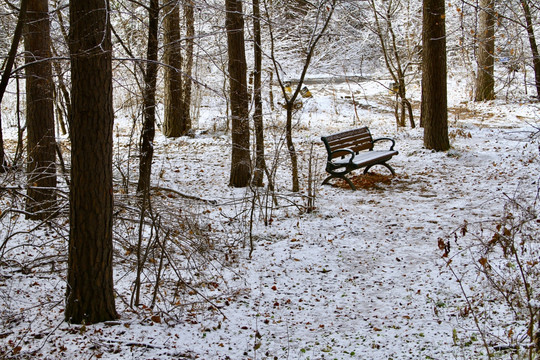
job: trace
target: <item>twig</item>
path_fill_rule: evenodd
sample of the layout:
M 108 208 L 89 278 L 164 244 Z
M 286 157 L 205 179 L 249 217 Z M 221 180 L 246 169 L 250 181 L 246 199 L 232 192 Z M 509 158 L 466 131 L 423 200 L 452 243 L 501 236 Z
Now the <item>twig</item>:
M 185 198 L 200 201 L 209 203 L 213 204 L 217 204 L 217 200 L 211 200 L 205 199 L 192 195 L 188 195 L 175 190 L 169 188 L 159 187 L 153 186 L 155 187 L 151 187 L 151 190 L 156 191 L 165 191 L 170 192 Z
M 479 320 L 476 313 L 474 310 L 470 312 L 472 313 L 474 322 L 481 336 L 484 347 L 487 353 L 488 359 L 492 357 L 487 339 L 485 338 L 485 334 L 482 330 L 480 326 L 480 318 Z M 473 305 L 463 286 L 462 281 L 456 273 L 450 263 L 451 262 L 447 262 L 447 266 L 450 271 L 458 283 L 462 293 L 470 309 L 475 309 L 474 308 Z
M 134 346 L 143 347 L 153 349 L 162 349 L 165 347 L 158 345 L 151 344 L 149 343 L 132 341 L 128 341 L 117 339 L 107 338 L 103 338 L 100 340 L 106 343 L 118 343 L 129 347 Z

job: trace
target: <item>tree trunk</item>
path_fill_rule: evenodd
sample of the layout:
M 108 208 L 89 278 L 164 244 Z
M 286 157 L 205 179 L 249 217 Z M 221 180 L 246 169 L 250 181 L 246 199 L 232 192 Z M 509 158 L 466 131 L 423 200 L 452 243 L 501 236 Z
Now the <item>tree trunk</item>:
M 445 12 L 445 5 L 444 0 L 423 0 L 423 63 L 422 86 L 422 123 L 424 127 L 424 144 L 426 148 L 441 151 L 449 150 L 447 103 L 447 78 L 446 55 Z
M 195 30 L 194 7 L 193 0 L 186 0 L 184 4 L 184 13 L 186 24 L 186 39 L 185 62 L 184 75 L 185 77 L 183 93 L 184 97 L 184 120 L 186 123 L 187 131 L 191 130 L 193 126 L 192 124 L 191 113 L 192 79 L 194 56 L 194 44 Z
M 230 181 L 230 186 L 239 187 L 244 187 L 249 185 L 251 174 L 249 119 L 249 105 L 247 87 L 247 67 L 245 55 L 244 26 L 242 4 L 241 0 L 225 0 L 226 10 L 226 23 L 228 50 L 228 64 L 230 95 L 231 119 L 232 155 Z
M 294 101 L 288 101 L 286 104 L 286 118 L 286 142 L 290 157 L 291 161 L 292 189 L 293 192 L 299 192 L 299 185 L 298 162 L 298 157 L 294 145 L 292 138 L 292 116 L 294 105 Z
M 24 36 L 26 68 L 26 101 L 27 135 L 27 152 L 28 156 L 27 167 L 28 186 L 26 203 L 27 217 L 33 219 L 43 219 L 50 215 L 56 196 L 55 192 L 56 182 L 54 113 L 52 72 L 50 60 L 50 30 L 47 0 L 30 0 L 28 5 L 26 30 Z
M 144 76 L 143 105 L 143 127 L 141 133 L 140 164 L 139 169 L 139 177 L 137 189 L 137 193 L 145 195 L 150 189 L 150 183 L 153 155 L 154 151 L 153 144 L 155 133 L 156 103 L 156 87 L 158 67 L 158 37 L 159 25 L 158 21 L 159 9 L 159 0 L 150 0 L 148 11 L 149 20 L 148 31 L 147 54 L 146 70 Z
M 164 55 L 165 69 L 165 89 L 163 133 L 167 137 L 177 137 L 185 135 L 188 130 L 184 117 L 185 116 L 183 94 L 182 75 L 181 71 L 182 67 L 182 61 L 180 41 L 180 23 L 179 6 L 177 1 L 174 1 L 164 7 L 164 45 L 165 51 Z
M 413 111 L 412 106 L 409 100 L 407 99 L 403 99 L 404 105 L 408 110 L 409 116 L 409 120 L 411 128 L 415 128 L 416 126 L 415 124 Z
M 479 45 L 477 61 L 477 73 L 476 82 L 475 101 L 481 101 L 492 100 L 495 98 L 494 85 L 494 61 L 495 39 L 495 27 L 494 4 L 494 0 L 481 0 L 480 4 L 478 45 Z
M 19 13 L 19 17 L 17 23 L 8 55 L 0 82 L 0 106 L 1 104 L 8 85 L 17 52 L 18 47 L 25 23 L 27 8 L 29 0 L 21 0 Z M 0 107 L 0 173 L 4 172 L 8 168 L 8 164 L 6 160 L 3 137 L 3 133 L 1 125 L 2 121 L 1 116 L 2 111 Z
M 70 203 L 70 232 L 65 320 L 72 323 L 95 323 L 118 318 L 115 307 L 113 283 L 113 243 L 112 239 L 113 201 L 112 172 L 112 135 L 114 115 L 112 97 L 112 51 L 109 18 L 109 0 L 70 0 L 70 44 L 72 91 L 72 124 L 71 128 L 72 156 Z
M 540 101 L 540 56 L 537 45 L 535 37 L 531 13 L 529 5 L 528 0 L 521 0 L 521 5 L 523 9 L 525 15 L 527 27 L 529 42 L 531 50 L 533 57 L 533 66 L 535 74 L 535 85 L 537 92 L 537 97 Z
M 0 173 L 4 173 L 7 169 L 9 166 L 6 160 L 4 146 L 3 135 L 3 131 L 1 128 L 2 118 L 1 114 L 2 112 L 0 108 Z
M 405 105 L 404 101 L 402 100 L 406 98 L 406 89 L 404 75 L 400 73 L 399 68 L 396 74 L 398 74 L 397 78 L 398 90 L 396 94 L 396 100 L 395 98 L 396 106 L 396 110 L 399 106 L 400 110 L 398 115 L 396 111 L 396 119 L 398 127 L 406 127 L 405 116 L 406 112 Z
M 253 79 L 254 101 L 254 113 L 253 118 L 254 122 L 256 146 L 256 153 L 255 168 L 252 183 L 255 186 L 263 186 L 263 179 L 266 166 L 265 160 L 264 141 L 263 108 L 261 91 L 262 83 L 261 81 L 262 65 L 261 32 L 260 19 L 260 9 L 259 0 L 253 0 L 253 25 L 254 47 L 254 64 Z

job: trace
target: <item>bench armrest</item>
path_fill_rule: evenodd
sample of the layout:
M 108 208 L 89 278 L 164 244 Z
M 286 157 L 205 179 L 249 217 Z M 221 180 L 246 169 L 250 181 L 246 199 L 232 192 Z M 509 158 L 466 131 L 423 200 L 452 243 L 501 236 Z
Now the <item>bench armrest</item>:
M 391 141 L 392 145 L 390 146 L 390 150 L 394 150 L 395 142 L 395 140 L 391 138 L 385 137 L 381 138 L 378 138 L 373 140 L 373 144 L 375 144 L 375 142 L 382 141 Z

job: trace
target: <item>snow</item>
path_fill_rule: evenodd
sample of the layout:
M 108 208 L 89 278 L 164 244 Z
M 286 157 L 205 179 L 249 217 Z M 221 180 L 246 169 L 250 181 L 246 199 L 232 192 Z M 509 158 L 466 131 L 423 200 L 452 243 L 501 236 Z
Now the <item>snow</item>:
M 171 263 L 156 306 L 150 311 L 153 274 L 148 269 L 142 293 L 144 306 L 132 309 L 128 306 L 134 274 L 127 243 L 136 244 L 136 226 L 127 222 L 116 222 L 117 263 L 115 267 L 118 321 L 82 326 L 63 322 L 66 260 L 66 218 L 63 229 L 55 225 L 32 230 L 37 224 L 7 210 L 18 201 L 7 192 L 2 193 L 2 241 L 6 243 L 0 265 L 0 353 L 7 357 L 54 359 L 66 358 L 141 359 L 421 359 L 479 358 L 484 351 L 478 339 L 470 345 L 456 345 L 456 338 L 475 338 L 478 332 L 471 317 L 459 316 L 464 304 L 458 283 L 445 265 L 438 239 L 449 239 L 464 222 L 475 223 L 500 218 L 507 198 L 516 194 L 535 197 L 540 166 L 537 140 L 529 137 L 536 123 L 537 104 L 509 104 L 499 100 L 481 104 L 461 102 L 459 88 L 451 91 L 450 131 L 452 148 L 449 152 L 432 152 L 423 148 L 422 129 L 396 129 L 390 104 L 392 97 L 380 83 L 367 81 L 357 84 L 310 84 L 313 97 L 304 101 L 303 109 L 295 115 L 295 143 L 300 156 L 302 188 L 300 194 L 291 194 L 287 153 L 283 149 L 282 116 L 267 114 L 267 157 L 278 164 L 276 183 L 279 206 L 270 208 L 265 201 L 266 189 L 234 189 L 227 187 L 230 162 L 229 137 L 213 127 L 213 117 L 202 114 L 196 136 L 170 140 L 158 133 L 155 142 L 154 184 L 162 189 L 155 197 L 155 207 L 168 227 L 180 229 L 179 214 L 187 214 L 184 219 L 205 229 L 206 248 L 194 253 L 189 262 L 177 252 L 177 263 Z M 399 154 L 389 162 L 398 174 L 390 182 L 357 191 L 320 184 L 324 176 L 325 151 L 319 137 L 362 125 L 368 125 L 374 137 L 393 136 Z M 129 159 L 123 147 L 128 139 L 130 122 L 118 120 L 115 156 L 126 176 L 135 170 L 125 167 Z M 306 213 L 307 166 L 312 142 L 315 160 L 315 211 Z M 186 285 L 175 288 L 181 293 L 173 298 L 172 265 L 181 270 Z M 348 87 L 353 86 L 361 122 L 356 121 Z M 249 259 L 249 226 L 253 200 L 255 204 L 252 225 L 253 254 Z M 190 200 L 166 190 L 170 189 L 209 201 Z M 121 194 L 119 185 L 117 202 L 128 203 L 129 197 Z M 373 171 L 388 174 L 382 166 Z

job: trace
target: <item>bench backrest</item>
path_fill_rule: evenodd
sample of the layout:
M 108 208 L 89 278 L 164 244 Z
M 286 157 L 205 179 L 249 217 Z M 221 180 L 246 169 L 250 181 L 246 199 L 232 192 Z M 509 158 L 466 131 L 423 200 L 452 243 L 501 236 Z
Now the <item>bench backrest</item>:
M 363 150 L 373 150 L 373 141 L 370 130 L 366 127 L 356 129 L 347 131 L 327 136 L 321 138 L 324 143 L 329 155 L 329 160 L 339 157 L 350 155 L 350 153 L 345 151 L 335 151 L 337 150 L 345 148 L 352 150 L 356 153 Z

